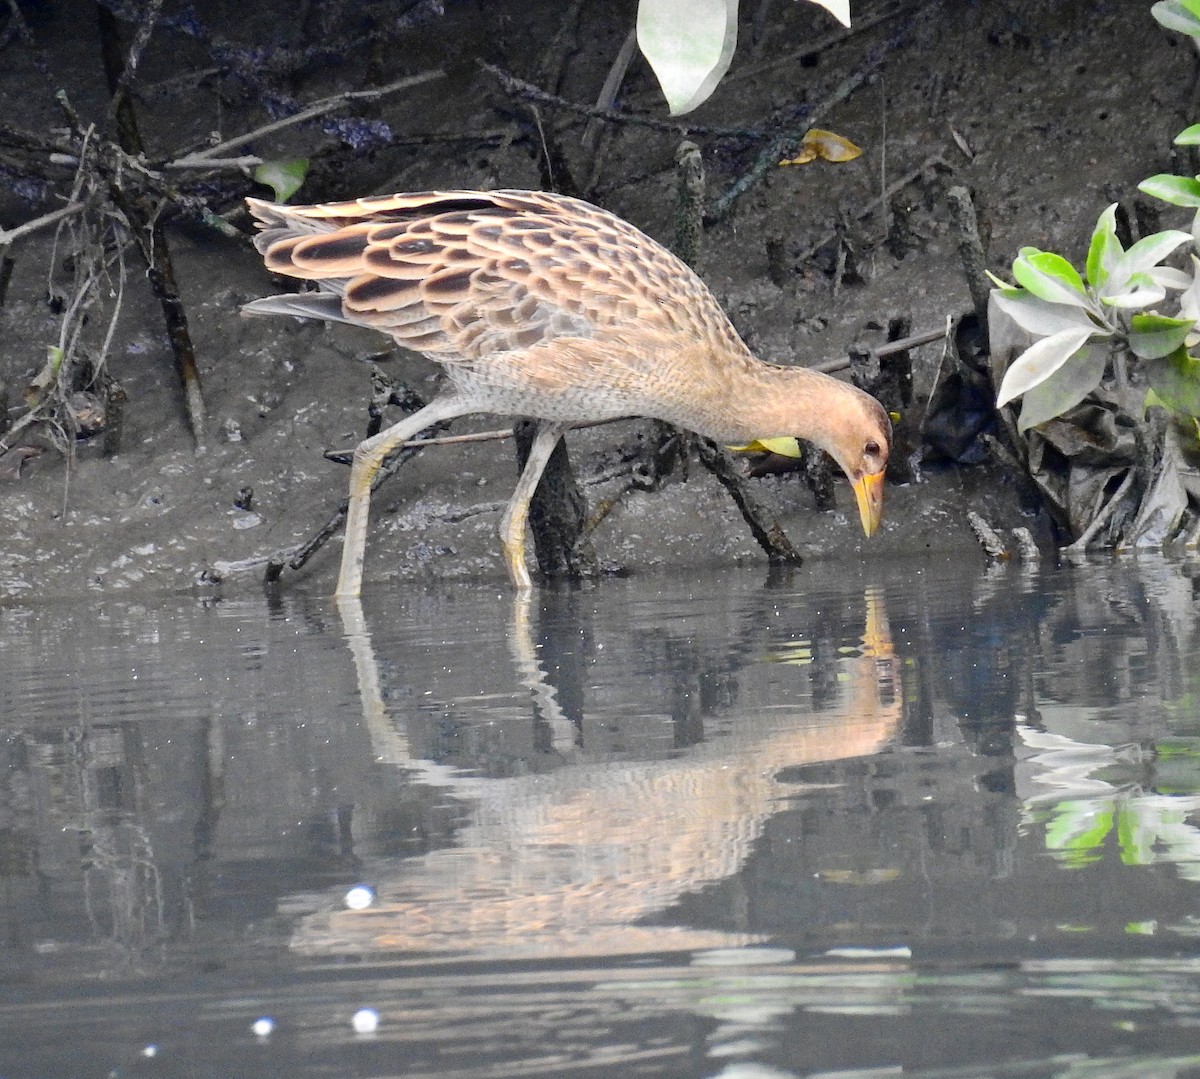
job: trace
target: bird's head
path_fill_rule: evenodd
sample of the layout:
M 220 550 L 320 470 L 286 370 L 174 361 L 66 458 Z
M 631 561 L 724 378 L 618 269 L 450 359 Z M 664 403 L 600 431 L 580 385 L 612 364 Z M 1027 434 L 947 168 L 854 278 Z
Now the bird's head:
M 851 393 L 845 398 L 838 423 L 832 426 L 824 447 L 847 475 L 854 491 L 864 532 L 869 537 L 878 529 L 882 512 L 884 477 L 892 445 L 892 424 L 889 415 L 872 396 L 847 385 Z

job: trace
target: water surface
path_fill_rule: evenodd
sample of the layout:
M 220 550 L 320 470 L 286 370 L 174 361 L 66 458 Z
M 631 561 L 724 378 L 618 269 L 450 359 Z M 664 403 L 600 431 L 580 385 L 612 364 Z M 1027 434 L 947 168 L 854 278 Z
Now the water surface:
M 0 1077 L 90 1076 L 791 1076 L 816 1075 L 1200 1076 L 1200 830 L 1197 563 L 1154 560 L 1032 571 L 916 561 L 872 569 L 819 566 L 776 579 L 750 570 L 699 581 L 649 577 L 536 596 L 528 608 L 492 588 L 372 589 L 358 607 L 290 591 L 272 599 L 103 601 L 0 608 Z

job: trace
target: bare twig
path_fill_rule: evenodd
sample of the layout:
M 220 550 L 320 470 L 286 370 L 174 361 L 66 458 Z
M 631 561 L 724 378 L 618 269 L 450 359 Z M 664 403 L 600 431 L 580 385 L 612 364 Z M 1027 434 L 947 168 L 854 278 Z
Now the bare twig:
M 82 211 L 86 204 L 82 202 L 71 202 L 66 206 L 9 230 L 0 230 L 0 248 L 5 248 L 24 236 L 59 222 Z
M 752 493 L 740 471 L 736 467 L 729 452 L 709 439 L 697 438 L 696 443 L 700 460 L 727 490 L 760 546 L 767 554 L 770 562 L 798 565 L 802 562 L 801 556 L 794 548 L 778 523 Z
M 948 330 L 944 329 L 927 331 L 884 344 L 869 351 L 875 358 L 881 358 L 941 340 L 946 337 Z M 812 365 L 810 369 L 829 374 L 844 370 L 852 366 L 849 356 Z
M 604 112 L 611 112 L 630 64 L 636 52 L 637 46 L 636 30 L 631 28 L 609 71 L 594 107 Z M 589 151 L 593 150 L 601 130 L 601 120 L 597 117 L 592 117 L 586 126 L 581 142 L 584 149 Z
M 876 198 L 872 200 L 860 209 L 855 216 L 856 220 L 863 220 L 905 187 L 919 178 L 929 169 L 938 165 L 946 166 L 941 151 L 930 155 L 919 165 L 892 183 Z M 836 229 L 830 231 L 802 252 L 796 260 L 797 264 L 802 264 L 815 255 L 820 249 L 837 239 L 838 234 Z
M 351 101 L 374 100 L 445 76 L 443 69 L 431 69 L 424 72 L 398 80 L 383 87 L 357 91 L 347 91 L 316 102 L 299 112 L 208 148 L 188 154 L 171 163 L 167 167 L 184 167 L 213 158 L 219 158 L 242 145 L 293 125 L 313 119 L 334 110 Z
M 506 92 L 511 95 L 587 117 L 618 124 L 627 124 L 682 136 L 704 136 L 761 139 L 770 137 L 773 133 L 759 129 L 723 128 L 659 120 L 615 109 L 603 109 L 581 105 L 558 95 L 548 93 L 533 84 L 521 79 L 494 65 L 480 61 L 480 68 L 499 81 Z M 803 136 L 802 132 L 788 137 L 798 141 Z
M 1094 518 L 1077 540 L 1062 549 L 1062 553 L 1068 555 L 1082 554 L 1095 536 L 1105 525 L 1133 484 L 1135 479 L 1136 468 L 1129 468 L 1122 481 L 1112 497 Z
M 108 115 L 110 121 L 116 118 L 119 111 L 128 99 L 128 90 L 136 76 L 141 57 L 157 22 L 164 0 L 149 0 L 144 9 L 128 53 L 124 60 L 120 75 L 112 89 Z
M 178 171 L 199 170 L 238 170 L 243 171 L 254 168 L 263 163 L 264 159 L 255 155 L 244 155 L 231 158 L 209 158 L 198 160 L 180 159 L 164 163 L 160 167 L 166 170 Z
M 706 184 L 703 161 L 699 147 L 690 141 L 682 141 L 676 151 L 677 193 L 673 249 L 675 254 L 689 266 L 696 268 L 699 264 L 703 231 L 702 225 Z

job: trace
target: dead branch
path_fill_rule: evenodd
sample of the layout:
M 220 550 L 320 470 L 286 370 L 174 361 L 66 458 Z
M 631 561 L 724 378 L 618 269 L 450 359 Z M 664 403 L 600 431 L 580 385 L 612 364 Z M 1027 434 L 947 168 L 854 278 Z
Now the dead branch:
M 943 329 L 927 331 L 889 342 L 869 351 L 870 356 L 878 359 L 944 339 L 947 335 L 948 329 Z M 810 369 L 828 374 L 835 373 L 849 368 L 852 362 L 849 356 L 812 365 Z
M 299 112 L 208 148 L 190 153 L 169 163 L 166 167 L 176 168 L 190 167 L 213 158 L 219 158 L 242 145 L 291 126 L 316 118 L 334 110 L 351 101 L 375 100 L 393 93 L 445 77 L 443 69 L 431 69 L 416 75 L 407 77 L 382 87 L 356 91 L 347 91 L 316 102 Z
M 9 230 L 0 230 L 0 248 L 6 248 L 25 236 L 59 222 L 82 211 L 86 204 L 78 201 L 70 203 L 66 206 Z
M 497 80 L 510 96 L 533 101 L 539 104 L 610 123 L 638 126 L 683 137 L 698 136 L 762 139 L 772 137 L 773 132 L 751 128 L 729 128 L 690 124 L 679 121 L 664 121 L 620 110 L 587 106 L 548 92 L 494 65 L 480 61 L 480 68 Z M 788 136 L 797 141 L 804 136 L 802 132 Z

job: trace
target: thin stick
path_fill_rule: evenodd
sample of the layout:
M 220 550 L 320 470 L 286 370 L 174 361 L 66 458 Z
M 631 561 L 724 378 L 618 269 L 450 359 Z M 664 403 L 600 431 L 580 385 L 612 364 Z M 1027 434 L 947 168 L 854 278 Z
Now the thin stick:
M 243 170 L 256 167 L 263 164 L 264 159 L 255 155 L 245 155 L 231 158 L 208 158 L 201 160 L 191 160 L 181 159 L 165 163 L 159 167 L 165 170 L 222 170 L 226 169 Z
M 441 69 L 432 69 L 397 81 L 382 87 L 358 91 L 348 91 L 319 101 L 300 112 L 208 148 L 188 154 L 165 167 L 180 167 L 219 157 L 240 146 L 293 125 L 321 116 L 351 101 L 375 99 L 444 77 L 446 73 Z
M 1134 482 L 1135 469 L 1131 467 L 1127 471 L 1125 477 L 1112 497 L 1075 542 L 1062 549 L 1064 554 L 1080 554 L 1085 552 L 1088 545 L 1098 532 L 1104 526 L 1115 511 L 1118 505 Z
M 85 206 L 85 202 L 77 201 L 26 223 L 11 230 L 0 230 L 0 248 L 7 247 L 24 236 L 56 223 L 65 218 L 81 212 Z
M 875 357 L 880 358 L 938 341 L 946 337 L 948 330 L 944 329 L 927 331 L 884 344 L 871 351 Z M 851 361 L 847 356 L 813 365 L 808 369 L 829 374 L 849 368 Z
M 568 111 L 578 115 L 618 124 L 627 124 L 683 136 L 696 135 L 761 139 L 770 137 L 773 133 L 759 129 L 721 128 L 658 120 L 623 111 L 584 106 L 557 95 L 548 93 L 535 85 L 517 77 L 496 66 L 480 61 L 480 68 L 495 78 L 510 95 L 526 98 L 548 106 Z M 802 133 L 786 136 L 794 141 L 804 137 Z
M 637 47 L 636 29 L 631 28 L 608 73 L 605 82 L 595 103 L 596 109 L 606 112 L 611 112 L 624 79 Z M 595 117 L 590 119 L 585 129 L 581 142 L 584 150 L 593 150 L 600 131 L 600 119 Z
M 946 165 L 941 151 L 926 158 L 922 164 L 889 185 L 881 195 L 864 206 L 855 216 L 857 220 L 863 220 L 877 208 L 910 183 L 919 178 L 929 168 L 938 164 Z M 831 230 L 802 253 L 796 260 L 797 264 L 804 263 L 823 247 L 837 238 L 837 230 Z
M 149 0 L 143 12 L 132 43 L 122 66 L 121 74 L 112 89 L 108 112 L 109 122 L 115 119 L 127 96 L 129 88 L 136 76 L 141 57 L 157 22 L 164 0 Z

